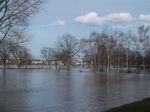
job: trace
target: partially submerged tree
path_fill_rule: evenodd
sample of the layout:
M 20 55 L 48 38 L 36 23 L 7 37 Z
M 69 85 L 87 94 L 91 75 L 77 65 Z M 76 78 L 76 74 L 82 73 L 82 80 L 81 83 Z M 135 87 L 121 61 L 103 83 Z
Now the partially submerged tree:
M 122 42 L 124 49 L 125 47 L 126 59 L 126 63 L 127 71 L 130 72 L 130 52 L 132 55 L 131 50 L 133 49 L 132 46 L 134 41 L 132 40 L 134 40 L 134 36 L 131 31 L 127 31 L 129 32 L 124 32 L 122 36 L 123 40 L 123 42 Z
M 5 41 L 7 40 L 3 41 L 4 42 L 0 44 L 0 55 L 3 65 L 4 70 L 6 66 L 6 61 L 9 59 L 10 55 L 10 45 L 9 41 Z
M 47 64 L 49 65 L 49 70 L 51 68 L 51 64 L 53 60 L 54 62 L 55 54 L 55 50 L 53 48 L 45 47 L 41 50 L 41 56 L 45 59 Z
M 17 45 L 17 43 L 15 46 L 15 44 L 11 46 L 11 53 L 13 57 L 14 58 L 16 63 L 19 68 L 23 67 L 21 66 L 26 66 L 31 64 L 32 57 L 30 53 L 28 52 L 28 48 L 27 50 L 24 46 Z
M 142 47 L 141 51 L 143 58 L 143 68 L 145 71 L 145 65 L 146 67 L 145 62 L 146 51 L 150 48 L 149 44 L 150 46 L 150 27 L 148 26 L 143 25 L 138 28 L 139 36 L 139 40 Z
M 102 41 L 103 41 L 106 48 L 107 58 L 107 71 L 110 71 L 112 63 L 112 57 L 113 51 L 115 48 L 117 44 L 115 38 L 114 40 L 113 36 L 109 35 L 103 33 L 102 36 Z
M 15 59 L 16 63 L 19 68 L 21 68 L 23 66 L 32 64 L 31 63 L 32 57 L 30 53 L 29 54 L 29 50 L 25 47 L 24 43 L 28 41 L 28 35 L 23 31 L 14 31 L 16 32 L 11 32 L 10 36 L 12 37 L 10 38 L 8 38 L 10 42 L 10 51 L 13 59 Z
M 21 32 L 15 31 L 17 32 L 12 32 L 9 34 L 10 38 L 4 39 L 2 43 L 0 43 L 0 56 L 2 60 L 4 67 L 5 69 L 6 62 L 8 59 L 13 57 L 14 59 L 13 55 L 14 57 L 14 51 L 18 52 L 19 51 L 20 51 L 22 46 L 22 49 L 24 45 L 23 44 L 28 40 L 27 36 L 28 37 L 23 31 Z M 23 59 L 25 59 L 29 58 L 29 55 L 27 55 L 26 58 Z M 26 52 L 25 48 L 24 46 L 24 51 L 21 52 Z
M 56 47 L 59 52 L 61 55 L 61 61 L 63 61 L 66 65 L 68 70 L 70 70 L 70 66 L 73 58 L 79 51 L 79 43 L 77 39 L 71 35 L 70 34 L 66 34 L 61 37 L 59 39 L 56 44 Z

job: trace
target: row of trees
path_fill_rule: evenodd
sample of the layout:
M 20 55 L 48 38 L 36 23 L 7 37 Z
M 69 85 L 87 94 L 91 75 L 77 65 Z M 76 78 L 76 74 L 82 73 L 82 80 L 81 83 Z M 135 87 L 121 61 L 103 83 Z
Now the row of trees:
M 138 28 L 136 33 L 135 35 L 135 30 L 133 33 L 131 30 L 126 32 L 124 31 L 119 30 L 109 31 L 104 31 L 101 33 L 92 32 L 89 38 L 84 38 L 80 40 L 80 42 L 74 37 L 69 34 L 64 35 L 60 38 L 58 40 L 56 43 L 56 47 L 52 48 L 46 47 L 41 50 L 42 57 L 48 62 L 50 68 L 51 63 L 55 61 L 56 66 L 61 64 L 60 63 L 60 62 L 67 66 L 68 70 L 70 69 L 70 65 L 77 54 L 82 56 L 83 65 L 87 66 L 94 71 L 109 71 L 113 69 L 115 69 L 119 71 L 123 69 L 127 70 L 129 72 L 133 68 L 136 70 L 141 69 L 145 70 L 145 69 L 150 67 L 150 27 L 148 26 L 143 25 L 139 27 Z
M 141 25 L 138 29 L 136 34 L 130 31 L 126 32 L 124 32 L 120 30 L 115 30 L 110 32 L 106 31 L 101 32 L 103 33 L 98 33 L 94 32 L 90 34 L 89 38 L 84 38 L 79 41 L 78 39 L 73 36 L 69 34 L 62 35 L 57 41 L 54 48 L 48 47 L 44 47 L 41 51 L 41 55 L 45 63 L 49 64 L 49 70 L 51 67 L 52 63 L 56 65 L 56 69 L 60 71 L 60 65 L 62 65 L 66 66 L 69 71 L 70 67 L 74 60 L 80 56 L 82 57 L 83 66 L 84 64 L 94 71 L 109 71 L 115 68 L 120 72 L 121 68 L 126 68 L 127 72 L 131 70 L 131 68 L 141 69 L 146 70 L 144 69 L 149 68 L 150 62 L 150 28 L 149 26 Z M 26 65 L 30 65 L 33 58 L 32 57 L 28 50 L 25 48 L 23 43 L 27 41 L 27 36 L 25 33 L 21 32 L 15 32 L 11 33 L 11 38 L 4 39 L 0 45 L 0 56 L 2 60 L 5 69 L 6 60 L 14 60 L 18 67 L 21 67 Z
M 143 25 L 139 27 L 136 34 L 130 31 L 126 32 L 120 31 L 122 30 L 117 30 L 109 32 L 105 31 L 101 33 L 91 33 L 90 37 L 87 39 L 82 39 L 81 42 L 83 46 L 87 46 L 82 50 L 84 54 L 84 56 L 83 61 L 87 63 L 89 67 L 95 71 L 109 71 L 113 68 L 116 68 L 119 72 L 120 70 L 120 68 L 126 68 L 126 69 L 128 72 L 132 69 L 130 68 L 143 69 L 149 68 L 150 60 L 150 56 L 149 58 L 150 52 L 150 27 L 148 26 Z

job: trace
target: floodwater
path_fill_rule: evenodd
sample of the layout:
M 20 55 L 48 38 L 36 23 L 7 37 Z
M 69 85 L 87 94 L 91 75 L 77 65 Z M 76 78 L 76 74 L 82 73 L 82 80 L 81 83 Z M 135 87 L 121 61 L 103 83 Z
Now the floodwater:
M 150 97 L 150 74 L 120 74 L 114 73 L 110 74 L 102 73 L 80 72 L 80 69 L 75 68 L 69 72 L 64 70 L 60 71 L 61 72 L 46 70 L 42 69 L 42 70 L 38 69 L 30 70 L 19 70 L 15 69 L 9 70 L 4 71 L 0 70 L 0 112 L 101 112 L 108 109 L 128 103 L 135 101 L 140 100 L 147 97 Z

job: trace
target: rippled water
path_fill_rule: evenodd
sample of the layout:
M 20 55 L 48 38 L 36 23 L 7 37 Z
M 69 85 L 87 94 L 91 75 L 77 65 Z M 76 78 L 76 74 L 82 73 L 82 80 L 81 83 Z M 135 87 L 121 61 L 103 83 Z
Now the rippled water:
M 150 96 L 150 75 L 148 74 L 142 75 L 144 74 L 113 74 L 99 73 L 95 74 L 91 72 L 79 72 L 79 69 L 74 69 L 69 72 L 63 70 L 59 72 L 55 71 L 51 71 L 42 69 L 43 70 L 6 70 L 6 72 L 0 71 L 0 112 L 100 112 L 111 108 L 117 106 L 128 103 L 145 98 Z

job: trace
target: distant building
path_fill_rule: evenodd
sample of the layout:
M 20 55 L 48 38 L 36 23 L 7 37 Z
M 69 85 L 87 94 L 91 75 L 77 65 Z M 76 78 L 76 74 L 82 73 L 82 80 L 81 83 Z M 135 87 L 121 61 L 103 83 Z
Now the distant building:
M 33 59 L 31 63 L 34 65 L 37 65 L 44 64 L 44 60 L 37 59 Z

